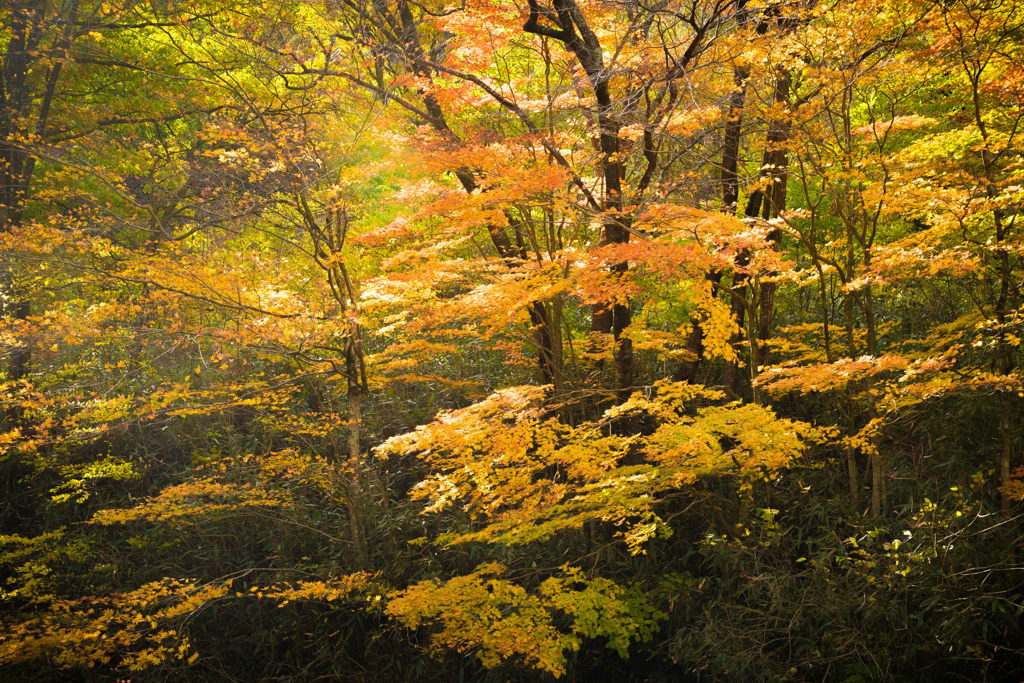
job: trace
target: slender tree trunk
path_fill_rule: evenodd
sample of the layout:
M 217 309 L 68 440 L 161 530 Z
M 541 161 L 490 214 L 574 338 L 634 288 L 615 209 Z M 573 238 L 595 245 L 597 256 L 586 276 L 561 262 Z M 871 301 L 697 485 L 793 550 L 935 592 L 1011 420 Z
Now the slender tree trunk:
M 871 434 L 872 480 L 872 515 L 881 517 L 885 512 L 887 500 L 886 492 L 887 458 L 880 446 L 878 434 Z M 861 293 L 867 335 L 866 344 L 867 354 L 872 357 L 877 355 L 877 336 L 871 287 L 869 284 Z M 865 394 L 868 400 L 868 414 L 869 420 L 874 421 L 879 415 L 873 379 L 867 378 L 865 385 Z M 865 267 L 870 264 L 870 256 L 865 255 Z
M 788 113 L 770 120 L 761 170 L 762 179 L 770 181 L 770 186 L 752 193 L 744 214 L 752 219 L 760 213 L 765 220 L 776 218 L 785 208 L 788 171 L 788 149 L 785 144 L 789 137 Z M 738 193 L 736 172 L 744 91 L 742 87 L 748 73 L 746 69 L 737 69 L 733 76 L 738 88 L 732 95 L 723 151 L 723 202 L 727 210 L 734 211 Z M 775 282 L 762 282 L 759 287 L 759 312 L 756 345 L 751 337 L 752 367 L 755 373 L 768 362 L 769 347 L 767 341 L 770 337 L 776 288 Z M 733 318 L 741 329 L 747 306 L 745 295 L 746 277 L 741 274 L 734 276 L 731 292 L 730 306 Z M 780 70 L 775 86 L 774 99 L 776 106 L 788 105 L 792 78 L 787 70 Z M 736 393 L 738 365 L 728 360 L 723 369 L 722 383 L 731 393 Z M 783 232 L 776 227 L 767 237 L 773 249 L 780 250 Z M 737 266 L 745 266 L 749 261 L 749 254 L 741 253 L 737 258 Z M 739 335 L 735 333 L 729 342 L 736 348 L 739 344 Z
M 362 392 L 357 386 L 354 391 L 350 386 L 348 394 L 348 457 L 350 469 L 349 495 L 347 501 L 350 519 L 350 531 L 357 554 L 361 555 L 364 549 L 362 516 L 363 490 L 362 480 L 363 474 L 360 439 Z
M 872 482 L 871 512 L 872 516 L 879 517 L 885 514 L 887 499 L 886 492 L 887 460 L 886 455 L 881 449 L 878 435 L 874 432 L 870 438 Z M 868 415 L 870 420 L 874 421 L 878 415 L 878 410 L 874 393 L 874 382 L 869 378 L 865 383 L 865 393 L 868 398 Z
M 604 210 L 608 216 L 603 223 L 604 236 L 608 244 L 623 244 L 628 242 L 630 237 L 628 220 L 622 213 L 622 186 L 620 174 L 620 162 L 613 161 L 619 151 L 618 124 L 611 118 L 611 100 L 607 92 L 607 82 L 595 89 L 604 94 L 597 97 L 601 111 L 598 118 L 601 133 L 601 146 L 604 157 L 605 185 Z M 626 401 L 632 393 L 634 365 L 632 340 L 623 334 L 631 323 L 631 313 L 629 303 L 605 302 L 595 306 L 595 314 L 602 327 L 610 322 L 610 331 L 614 340 L 614 368 L 616 397 L 619 403 Z M 609 270 L 613 278 L 624 278 L 628 271 L 628 263 L 622 262 L 611 266 Z
M 322 225 L 318 222 L 305 197 L 298 194 L 295 204 L 304 221 L 314 247 L 315 259 L 325 274 L 332 296 L 339 308 L 339 315 L 348 322 L 344 345 L 344 372 L 338 372 L 345 377 L 347 388 L 348 433 L 344 457 L 340 452 L 336 441 L 334 457 L 338 461 L 345 460 L 349 470 L 346 501 L 349 513 L 350 533 L 356 551 L 355 556 L 360 563 L 363 557 L 365 532 L 363 525 L 364 473 L 360 441 L 362 402 L 368 391 L 364 353 L 361 342 L 361 330 L 358 320 L 358 298 L 356 290 L 342 258 L 349 225 L 348 209 L 344 206 L 326 208 Z M 331 400 L 332 411 L 341 412 L 336 400 Z
M 603 345 L 597 338 L 612 334 L 613 320 L 612 309 L 610 303 L 598 301 L 591 306 L 591 329 L 592 337 L 588 351 L 598 359 L 594 362 L 592 375 L 596 378 L 600 378 L 604 370 L 604 350 Z M 607 238 L 606 231 L 602 228 L 599 240 L 595 248 L 599 249 L 607 244 Z
M 7 230 L 21 223 L 31 166 L 29 152 L 17 142 L 35 128 L 30 121 L 34 93 L 27 81 L 34 51 L 38 49 L 45 12 L 45 4 L 38 2 L 16 2 L 3 8 L 8 15 L 3 22 L 10 35 L 2 66 L 2 81 L 0 85 L 0 230 Z M 3 263 L 0 275 L 0 309 L 5 317 L 26 321 L 31 312 L 30 305 L 18 289 L 13 263 Z M 19 345 L 11 350 L 6 374 L 8 379 L 15 381 L 26 377 L 31 358 L 29 348 Z
M 747 276 L 744 272 L 734 271 L 730 289 L 731 297 L 731 313 L 733 320 L 737 326 L 737 331 L 732 334 L 729 342 L 737 356 L 736 360 L 728 360 L 724 362 L 722 377 L 722 384 L 726 391 L 733 395 L 738 395 L 738 386 L 742 332 L 744 327 L 747 304 L 746 288 Z M 736 266 L 745 267 L 749 261 L 749 255 L 739 255 L 736 260 Z
M 749 76 L 749 67 L 735 67 L 733 75 L 735 88 L 730 99 L 723 144 L 721 177 L 722 185 L 723 210 L 728 213 L 735 214 L 739 195 L 738 170 L 738 161 L 742 130 L 743 110 L 745 105 L 746 81 Z M 733 395 L 737 394 L 740 343 L 747 303 L 746 298 L 746 274 L 740 270 L 749 264 L 749 254 L 744 251 L 737 255 L 730 290 L 730 311 L 738 329 L 730 338 L 730 344 L 737 356 L 737 360 L 727 360 L 723 366 L 722 383 L 726 390 Z
M 1004 248 L 998 251 L 1000 283 L 1000 287 L 995 309 L 996 318 L 999 328 L 996 347 L 998 369 L 1001 375 L 1008 375 L 1014 371 L 1015 367 L 1012 348 L 1007 338 L 1006 327 L 1012 273 L 1008 250 Z M 998 395 L 999 401 L 999 427 L 1001 447 L 999 471 L 1001 485 L 1004 487 L 1010 484 L 1011 461 L 1013 449 L 1013 425 L 1019 423 L 1013 394 L 1002 390 Z M 1008 236 L 1002 210 L 996 210 L 995 220 L 997 243 L 1003 243 Z M 1004 491 L 1001 497 L 1001 508 L 1004 513 L 1010 514 L 1013 502 L 1009 495 Z M 994 192 L 993 183 L 988 186 L 990 194 Z
M 1013 349 L 1007 338 L 1007 319 L 1012 283 L 1012 274 L 1009 251 L 1004 245 L 1009 236 L 1009 227 L 1013 225 L 1013 219 L 1007 224 L 1005 212 L 1000 208 L 993 211 L 996 242 L 1000 247 L 997 253 L 999 280 L 999 292 L 995 305 L 995 315 L 998 326 L 996 338 L 996 362 L 1000 375 L 1010 375 L 1015 369 Z M 1018 422 L 1013 395 L 1005 390 L 998 393 L 999 403 L 1000 462 L 999 466 L 1001 486 L 1005 487 L 1011 482 L 1010 475 L 1011 467 L 1013 430 L 1012 426 Z M 995 180 L 996 176 L 990 151 L 982 150 L 982 156 L 986 177 L 989 181 L 986 186 L 986 192 L 990 199 L 995 199 L 997 193 Z M 1001 496 L 1001 508 L 1004 513 L 1010 514 L 1013 502 L 1005 490 Z
M 1011 396 L 1002 391 L 999 395 L 1000 418 L 999 426 L 1001 446 L 1000 465 L 1000 481 L 1003 486 L 1009 485 L 1011 478 L 1012 436 L 1012 426 L 1014 422 L 1015 412 L 1013 408 Z M 1013 504 L 1011 497 L 1004 490 L 1001 497 L 1001 508 L 1004 513 L 1009 514 Z
M 770 122 L 765 156 L 767 169 L 771 179 L 771 186 L 765 190 L 765 202 L 762 215 L 766 220 L 778 218 L 786 207 L 786 198 L 788 174 L 788 148 L 786 143 L 789 138 L 790 123 L 788 117 L 788 108 L 791 86 L 791 75 L 788 70 L 780 69 L 776 81 L 774 95 L 775 106 L 782 109 L 783 113 Z M 774 313 L 774 303 L 777 286 L 776 282 L 768 281 L 760 284 L 760 301 L 758 335 L 759 343 L 758 367 L 767 366 L 769 357 L 769 348 L 767 341 L 770 337 Z M 775 251 L 781 250 L 783 234 L 781 228 L 776 228 L 769 233 L 768 238 Z
M 852 445 L 848 443 L 845 448 L 846 454 L 851 504 L 855 511 L 858 507 L 859 501 L 859 479 L 858 464 L 856 458 L 856 448 Z M 855 431 L 855 426 L 852 421 L 848 421 L 848 429 L 852 435 Z

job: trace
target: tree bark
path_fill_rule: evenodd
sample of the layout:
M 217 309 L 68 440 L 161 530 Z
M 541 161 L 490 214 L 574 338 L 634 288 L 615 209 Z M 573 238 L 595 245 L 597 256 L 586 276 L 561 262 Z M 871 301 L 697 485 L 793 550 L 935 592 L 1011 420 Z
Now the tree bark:
M 64 12 L 64 25 L 45 55 L 39 49 L 50 19 L 47 15 L 48 4 L 37 0 L 15 0 L 6 7 L 9 40 L 3 60 L 0 84 L 0 230 L 8 230 L 21 224 L 35 163 L 33 152 L 17 141 L 30 135 L 43 136 L 62 71 L 78 12 L 78 1 L 74 0 Z M 27 320 L 31 313 L 31 303 L 18 288 L 12 264 L 3 263 L 0 278 L 0 299 L 3 315 L 18 320 Z M 16 381 L 28 376 L 32 350 L 27 345 L 12 348 L 7 371 L 8 379 Z M 29 82 L 29 75 L 34 63 L 45 57 L 49 64 L 41 92 L 36 92 Z M 32 112 L 37 97 L 39 101 L 38 111 Z
M 762 215 L 765 220 L 777 219 L 786 207 L 786 199 L 788 172 L 788 148 L 785 144 L 789 137 L 790 125 L 788 117 L 788 109 L 792 79 L 788 70 L 780 68 L 775 83 L 774 100 L 775 106 L 782 109 L 782 114 L 770 120 L 763 172 L 772 181 L 764 193 L 765 200 Z M 767 341 L 770 337 L 774 313 L 774 301 L 778 284 L 770 281 L 761 283 L 759 302 L 758 349 L 757 368 L 767 366 L 770 350 Z M 783 235 L 781 228 L 776 227 L 768 235 L 768 240 L 776 251 L 781 250 Z
M 721 180 L 723 211 L 732 214 L 736 213 L 739 192 L 738 173 L 738 161 L 742 130 L 743 110 L 745 105 L 746 81 L 749 76 L 749 67 L 739 66 L 734 69 L 733 76 L 735 89 L 730 98 L 723 143 Z M 732 317 L 739 329 L 730 338 L 730 345 L 738 355 L 746 308 L 746 275 L 742 270 L 749 262 L 749 254 L 744 250 L 736 258 L 730 290 L 730 306 Z M 734 395 L 737 393 L 739 358 L 725 361 L 723 368 L 722 383 L 726 390 Z
M 610 90 L 610 72 L 604 67 L 602 45 L 574 0 L 553 0 L 553 12 L 544 12 L 559 28 L 551 28 L 538 23 L 542 12 L 536 0 L 529 0 L 530 15 L 524 26 L 525 31 L 559 40 L 575 55 L 588 78 L 597 104 L 597 118 L 604 185 L 602 232 L 601 244 L 620 244 L 629 242 L 629 220 L 623 213 L 623 191 L 621 179 L 621 163 L 617 158 L 619 151 L 619 124 L 615 117 Z M 592 331 L 603 334 L 611 333 L 614 340 L 615 393 L 619 403 L 627 400 L 632 391 L 634 367 L 632 340 L 624 334 L 631 322 L 631 314 L 628 302 L 607 301 L 595 304 L 592 311 Z M 624 262 L 610 266 L 611 277 L 623 277 L 628 271 L 628 264 Z
M 10 36 L 3 62 L 3 77 L 0 83 L 0 230 L 7 230 L 21 224 L 32 167 L 31 154 L 17 141 L 41 126 L 44 120 L 31 125 L 32 107 L 35 94 L 27 81 L 30 69 L 42 36 L 46 8 L 43 2 L 12 2 L 7 8 Z M 18 289 L 13 264 L 4 262 L 0 283 L 0 304 L 4 316 L 18 320 L 26 320 L 31 312 L 30 304 Z M 11 348 L 6 377 L 15 382 L 27 376 L 32 353 L 25 345 Z M 55 79 L 47 78 L 48 85 L 56 83 Z M 59 62 L 55 70 L 59 76 Z

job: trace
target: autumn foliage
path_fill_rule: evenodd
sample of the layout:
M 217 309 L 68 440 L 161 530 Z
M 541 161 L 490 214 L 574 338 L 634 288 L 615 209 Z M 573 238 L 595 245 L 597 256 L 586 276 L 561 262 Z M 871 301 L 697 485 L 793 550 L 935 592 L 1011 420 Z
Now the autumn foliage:
M 848 681 L 1017 680 L 1022 675 L 1020 502 L 1024 499 L 1023 340 L 1024 8 L 1018 0 L 751 2 L 747 0 L 314 1 L 160 3 L 11 0 L 0 11 L 0 357 L 0 678 L 15 680 L 609 680 Z

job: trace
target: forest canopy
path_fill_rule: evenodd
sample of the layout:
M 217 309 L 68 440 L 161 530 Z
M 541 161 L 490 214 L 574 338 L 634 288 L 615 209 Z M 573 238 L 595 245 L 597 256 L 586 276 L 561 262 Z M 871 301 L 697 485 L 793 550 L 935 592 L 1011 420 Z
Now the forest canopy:
M 1022 502 L 1024 498 L 1024 225 L 1024 4 L 1019 0 L 468 0 L 4 1 L 0 18 L 0 680 L 41 681 L 1018 681 L 1024 672 Z

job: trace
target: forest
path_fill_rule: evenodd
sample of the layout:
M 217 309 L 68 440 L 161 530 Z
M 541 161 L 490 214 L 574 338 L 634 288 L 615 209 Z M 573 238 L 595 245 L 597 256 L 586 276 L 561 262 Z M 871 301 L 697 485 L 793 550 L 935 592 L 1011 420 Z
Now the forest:
M 1024 676 L 1024 223 L 1024 0 L 2 0 L 0 18 L 0 681 L 15 683 L 388 682 L 785 682 L 952 681 L 1020 683 Z

